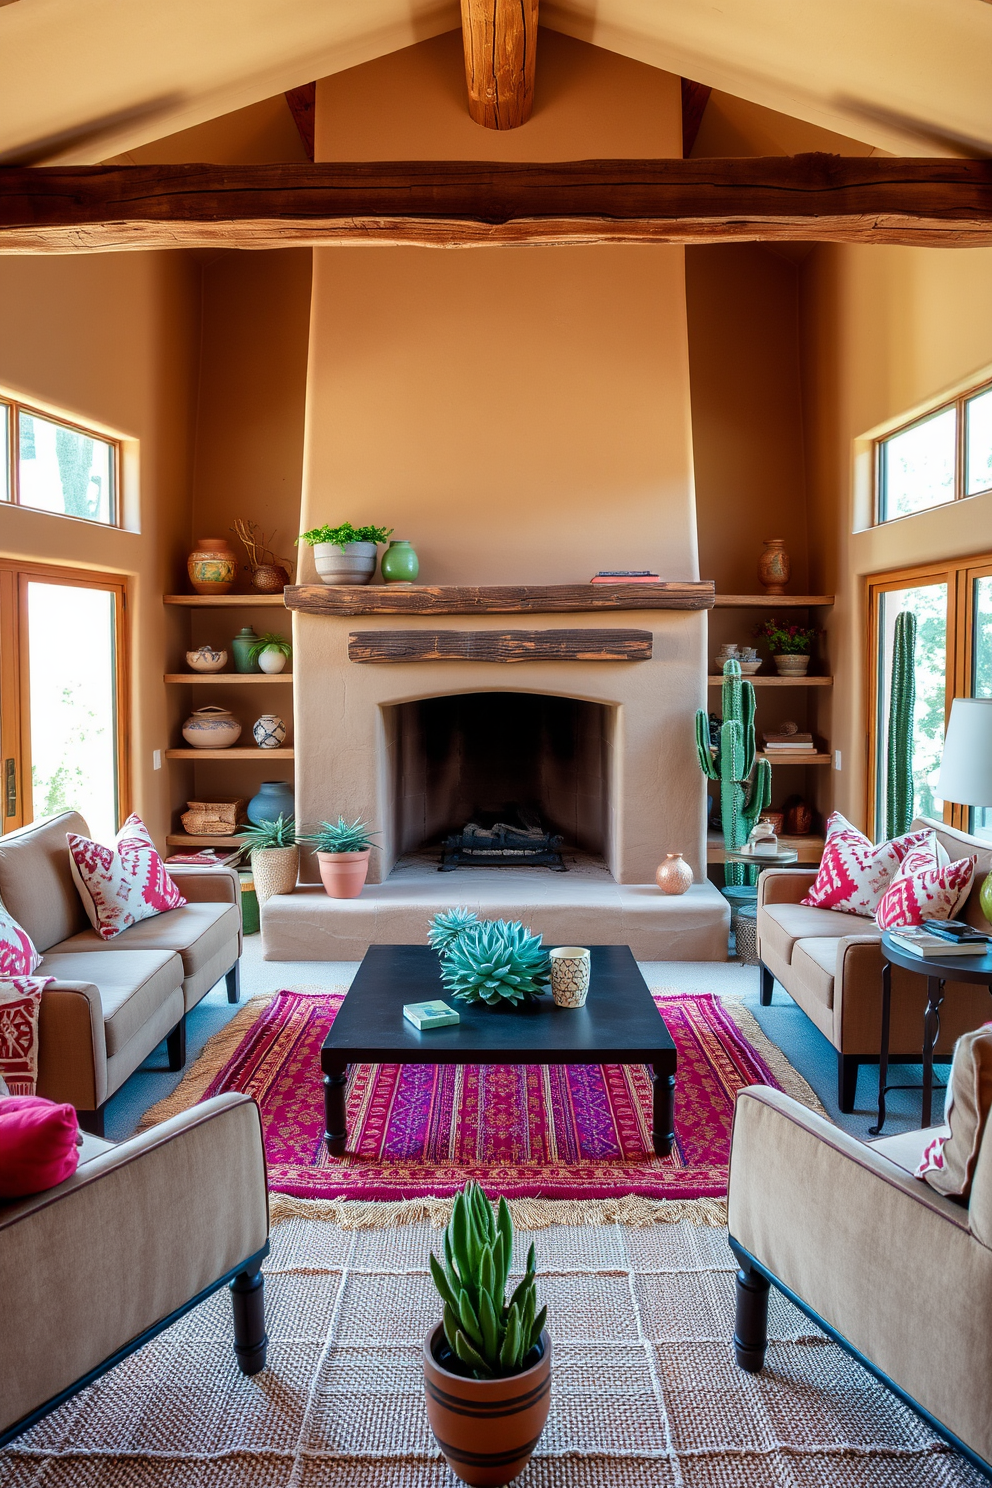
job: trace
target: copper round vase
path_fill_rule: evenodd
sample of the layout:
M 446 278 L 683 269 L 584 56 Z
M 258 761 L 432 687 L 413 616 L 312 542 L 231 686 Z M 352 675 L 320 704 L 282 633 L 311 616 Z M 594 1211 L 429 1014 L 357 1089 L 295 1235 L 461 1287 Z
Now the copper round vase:
M 784 540 L 780 538 L 763 539 L 764 546 L 758 562 L 758 577 L 763 589 L 769 594 L 784 594 L 791 574 L 791 560 L 785 548 Z
M 512 1376 L 479 1380 L 450 1372 L 438 1363 L 435 1351 L 444 1344 L 443 1328 L 439 1325 L 424 1342 L 424 1364 L 427 1412 L 432 1432 L 454 1475 L 476 1488 L 502 1488 L 524 1471 L 546 1423 L 550 1402 L 551 1341 L 546 1331 L 541 1336 L 541 1357 L 532 1367 Z
M 236 581 L 238 563 L 234 552 L 226 540 L 213 538 L 199 538 L 187 561 L 187 568 L 191 586 L 198 595 L 217 595 L 230 593 Z
M 694 879 L 693 872 L 689 864 L 685 862 L 682 853 L 668 853 L 665 859 L 656 870 L 656 882 L 663 893 L 670 895 L 680 895 L 686 893 L 693 883 Z

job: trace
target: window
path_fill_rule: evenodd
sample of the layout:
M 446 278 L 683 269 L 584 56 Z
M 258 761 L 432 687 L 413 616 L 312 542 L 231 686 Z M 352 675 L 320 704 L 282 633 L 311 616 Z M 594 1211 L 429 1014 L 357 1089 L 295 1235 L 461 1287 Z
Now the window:
M 0 402 L 0 453 L 3 457 L 3 474 L 0 478 L 0 499 L 26 507 L 108 525 L 118 523 L 119 443 L 11 401 Z
M 876 520 L 881 523 L 904 517 L 992 489 L 992 385 L 963 396 L 876 441 Z

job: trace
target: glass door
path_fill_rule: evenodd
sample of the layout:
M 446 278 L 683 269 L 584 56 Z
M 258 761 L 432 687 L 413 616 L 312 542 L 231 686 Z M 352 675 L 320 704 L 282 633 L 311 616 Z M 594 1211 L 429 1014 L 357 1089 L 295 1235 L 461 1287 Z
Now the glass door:
M 966 622 L 969 654 L 970 695 L 977 698 L 992 698 L 992 566 L 981 569 L 970 569 L 967 574 L 968 612 Z M 969 819 L 962 825 L 974 835 L 992 842 L 992 808 L 986 807 L 965 808 Z

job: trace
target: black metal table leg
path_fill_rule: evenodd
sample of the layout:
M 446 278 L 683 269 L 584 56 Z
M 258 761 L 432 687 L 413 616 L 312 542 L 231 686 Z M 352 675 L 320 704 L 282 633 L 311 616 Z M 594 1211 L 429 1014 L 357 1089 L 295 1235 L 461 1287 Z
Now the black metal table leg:
M 939 1011 L 944 995 L 944 979 L 937 977 L 927 977 L 928 1001 L 924 1019 L 923 1065 L 922 1124 L 924 1128 L 931 1126 L 933 1079 L 933 1052 L 939 1037 L 940 1020 Z
M 656 1154 L 666 1156 L 670 1154 L 675 1141 L 674 1120 L 675 1087 L 676 1079 L 674 1074 L 664 1072 L 655 1064 L 651 1069 L 654 1083 L 653 1092 L 653 1143 Z
M 331 1062 L 326 1060 L 323 1075 L 325 1118 L 325 1141 L 328 1153 L 333 1156 L 343 1155 L 346 1149 L 347 1139 L 346 1100 L 347 1064 L 344 1060 L 335 1060 L 330 1068 Z
M 869 1134 L 877 1136 L 881 1134 L 886 1116 L 886 1097 L 890 1034 L 892 966 L 888 961 L 883 961 L 882 982 L 881 1035 L 879 1067 L 878 1107 L 877 1124 L 869 1129 Z

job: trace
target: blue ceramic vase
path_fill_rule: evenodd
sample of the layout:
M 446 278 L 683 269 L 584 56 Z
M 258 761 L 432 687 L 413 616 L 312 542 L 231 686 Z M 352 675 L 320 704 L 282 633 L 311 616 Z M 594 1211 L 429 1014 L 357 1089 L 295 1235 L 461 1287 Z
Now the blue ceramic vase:
M 286 781 L 267 781 L 261 783 L 258 793 L 251 799 L 247 807 L 247 815 L 250 822 L 257 825 L 263 822 L 276 820 L 280 814 L 287 818 L 293 816 L 295 811 L 295 799 L 293 786 Z

